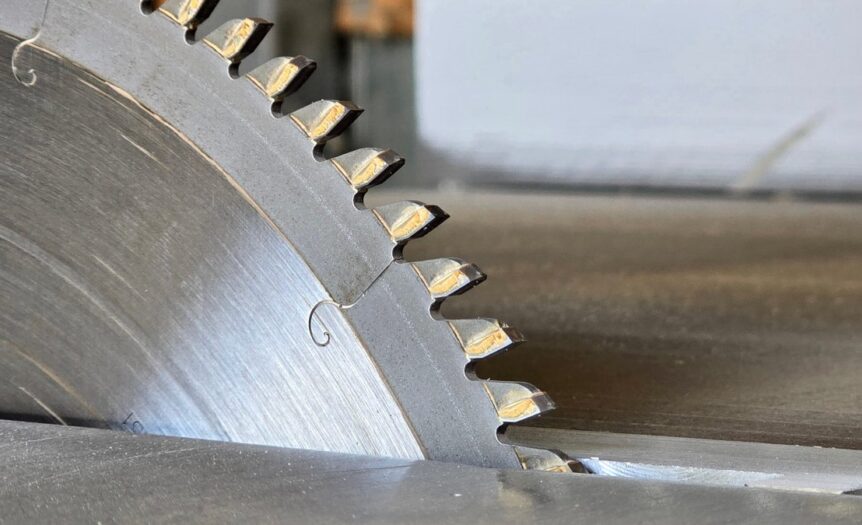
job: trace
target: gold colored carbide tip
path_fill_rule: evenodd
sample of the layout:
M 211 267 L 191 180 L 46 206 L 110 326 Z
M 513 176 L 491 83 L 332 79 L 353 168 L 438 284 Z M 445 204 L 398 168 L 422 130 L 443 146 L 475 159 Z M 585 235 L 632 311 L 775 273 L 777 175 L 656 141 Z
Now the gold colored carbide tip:
M 456 259 L 436 259 L 434 260 L 417 262 L 412 264 L 433 298 L 440 299 L 458 293 L 483 280 L 485 276 L 476 266 Z
M 324 136 L 341 120 L 348 111 L 347 107 L 341 104 L 332 104 L 321 116 L 317 123 L 307 130 L 308 135 L 314 139 Z
M 373 210 L 378 219 L 388 231 L 392 240 L 396 242 L 402 242 L 408 239 L 422 235 L 448 217 L 443 211 L 436 207 L 424 205 L 420 203 L 411 201 L 406 201 L 378 207 Z
M 202 22 L 202 15 L 208 11 L 216 3 L 211 0 L 169 0 L 161 3 L 158 7 L 158 11 L 176 23 L 184 27 L 192 27 Z
M 269 98 L 273 100 L 294 92 L 305 79 L 316 67 L 315 63 L 305 57 L 300 56 L 296 57 L 278 57 L 268 61 L 246 75 L 248 79 Z
M 538 470 L 547 472 L 566 473 L 572 473 L 577 463 L 558 451 L 521 447 L 515 446 L 514 449 L 524 470 Z
M 352 103 L 346 102 L 322 100 L 309 105 L 290 114 L 291 118 L 309 138 L 316 142 L 323 142 L 338 134 L 344 126 L 362 111 Z
M 450 326 L 461 344 L 467 357 L 471 359 L 480 359 L 501 351 L 523 340 L 523 336 L 515 329 L 498 321 L 489 319 L 472 319 L 468 320 L 453 320 L 449 321 Z
M 204 38 L 203 42 L 226 60 L 233 61 L 240 59 L 251 52 L 271 26 L 268 22 L 259 19 L 248 18 L 229 21 Z
M 497 407 L 498 414 L 501 419 L 508 422 L 518 422 L 542 413 L 535 401 L 531 398 L 522 399 L 505 404 Z
M 500 420 L 506 423 L 515 423 L 531 418 L 554 408 L 553 402 L 542 392 L 529 385 L 518 383 L 487 381 L 484 384 L 485 389 L 495 406 Z
M 382 182 L 400 168 L 404 163 L 404 159 L 392 151 L 374 148 L 364 148 L 340 156 L 330 160 L 355 190 L 360 190 Z
M 442 275 L 433 280 L 429 285 L 430 292 L 435 296 L 441 296 L 448 295 L 468 284 L 470 280 L 462 271 L 455 271 L 450 273 Z

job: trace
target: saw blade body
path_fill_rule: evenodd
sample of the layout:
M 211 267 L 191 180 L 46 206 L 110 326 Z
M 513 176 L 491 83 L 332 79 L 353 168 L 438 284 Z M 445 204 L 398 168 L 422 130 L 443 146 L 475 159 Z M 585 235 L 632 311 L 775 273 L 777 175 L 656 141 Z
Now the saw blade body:
M 453 258 L 409 263 L 396 259 L 404 242 L 425 233 L 446 217 L 439 209 L 410 201 L 368 210 L 361 206 L 361 193 L 404 163 L 390 151 L 369 148 L 327 160 L 321 149 L 360 113 L 350 102 L 322 101 L 282 116 L 281 102 L 310 71 L 305 57 L 278 57 L 240 78 L 231 78 L 269 27 L 258 19 L 233 20 L 189 46 L 184 40 L 211 11 L 212 2 L 173 0 L 146 17 L 137 2 L 52 0 L 35 41 L 23 47 L 21 13 L 33 10 L 29 1 L 0 1 L 0 63 L 16 60 L 39 75 L 31 87 L 8 74 L 0 80 L 2 124 L 0 150 L 0 285 L 4 289 L 0 303 L 0 411 L 7 414 L 39 414 L 56 421 L 162 434 L 407 458 L 427 458 L 483 465 L 562 469 L 566 464 L 551 454 L 499 443 L 497 429 L 553 407 L 548 399 L 530 385 L 477 380 L 467 375 L 470 363 L 518 341 L 517 332 L 494 320 L 445 320 L 435 313 L 441 301 L 485 279 L 475 267 Z M 314 328 L 328 331 L 328 345 L 315 340 Z M 308 332 L 309 314 L 320 301 L 330 301 L 317 309 Z

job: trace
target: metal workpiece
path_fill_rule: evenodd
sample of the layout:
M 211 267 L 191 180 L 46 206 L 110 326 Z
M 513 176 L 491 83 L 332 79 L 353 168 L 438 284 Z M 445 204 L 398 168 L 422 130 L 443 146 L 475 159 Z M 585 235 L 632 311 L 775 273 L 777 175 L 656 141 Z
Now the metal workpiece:
M 585 471 L 598 475 L 636 479 L 671 481 L 707 485 L 752 487 L 837 494 L 858 494 L 862 488 L 862 451 L 817 447 L 810 447 L 661 436 L 571 430 L 520 426 L 509 428 L 505 437 L 514 442 L 540 447 L 554 447 L 576 460 Z
M 569 474 L 488 469 L 425 461 L 410 461 L 153 436 L 26 423 L 0 422 L 0 507 L 4 508 L 0 520 L 7 523 L 61 521 L 68 523 L 123 522 L 190 523 L 234 522 L 275 523 L 463 523 L 468 524 L 575 523 L 702 524 L 749 523 L 766 524 L 857 523 L 862 510 L 862 497 L 754 489 L 714 487 Z
M 34 40 L 21 44 L 33 28 L 15 21 L 31 2 L 0 0 L 0 63 L 9 64 L 16 48 L 18 66 L 38 72 L 38 81 L 27 87 L 10 75 L 0 75 L 0 291 L 0 413 L 67 424 L 138 430 L 147 433 L 411 459 L 427 458 L 484 466 L 564 470 L 570 463 L 547 452 L 500 443 L 498 431 L 509 422 L 535 416 L 552 405 L 537 395 L 500 404 L 467 370 L 471 359 L 507 344 L 497 332 L 487 344 L 472 334 L 465 344 L 438 311 L 441 302 L 485 279 L 477 267 L 453 258 L 406 264 L 395 259 L 405 241 L 427 233 L 447 216 L 438 208 L 413 202 L 367 209 L 362 206 L 362 192 L 393 173 L 404 161 L 387 150 L 366 150 L 327 160 L 321 147 L 361 113 L 353 103 L 323 100 L 284 115 L 278 105 L 313 69 L 310 59 L 272 59 L 245 76 L 235 77 L 270 25 L 254 18 L 234 20 L 207 34 L 200 29 L 214 2 L 171 0 L 154 11 L 133 1 L 51 0 Z M 328 343 L 320 347 L 313 331 L 325 327 Z
M 550 194 L 499 189 L 461 193 L 425 190 L 410 196 L 436 201 L 453 216 L 432 235 L 406 247 L 405 258 L 422 260 L 445 249 L 477 264 L 490 275 L 488 283 L 443 305 L 441 312 L 450 318 L 480 314 L 506 320 L 522 331 L 528 341 L 509 352 L 479 362 L 475 372 L 481 377 L 532 381 L 552 396 L 558 409 L 529 425 L 567 429 L 858 449 L 862 447 L 862 206 L 857 202 L 712 198 L 669 195 Z M 406 197 L 400 191 L 372 197 L 390 201 Z

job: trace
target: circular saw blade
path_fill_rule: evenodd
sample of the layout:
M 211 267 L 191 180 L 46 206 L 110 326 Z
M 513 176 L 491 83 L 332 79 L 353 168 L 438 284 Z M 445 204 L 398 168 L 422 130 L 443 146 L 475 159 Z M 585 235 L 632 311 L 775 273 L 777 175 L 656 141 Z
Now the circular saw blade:
M 441 302 L 485 279 L 477 268 L 454 258 L 407 263 L 396 258 L 405 242 L 427 232 L 446 217 L 439 209 L 410 201 L 365 210 L 360 199 L 366 189 L 387 177 L 404 162 L 391 151 L 368 148 L 327 160 L 322 145 L 345 129 L 361 111 L 351 103 L 324 100 L 285 115 L 280 104 L 314 68 L 305 57 L 277 57 L 238 79 L 239 64 L 263 38 L 270 24 L 258 19 L 232 20 L 204 37 L 193 34 L 215 3 L 201 0 L 170 0 L 145 17 L 136 1 L 51 0 L 36 40 L 28 43 L 12 23 L 21 7 L 14 2 L 0 3 L 0 62 L 15 65 L 38 76 L 30 87 L 8 74 L 0 82 L 3 141 L 0 147 L 0 256 L 2 260 L 0 312 L 0 411 L 9 414 L 43 414 L 62 423 L 107 426 L 143 432 L 407 458 L 427 458 L 489 466 L 520 466 L 564 471 L 568 464 L 551 453 L 500 444 L 497 430 L 552 408 L 550 399 L 530 385 L 476 380 L 467 373 L 472 362 L 517 343 L 518 333 L 494 320 L 445 320 L 435 313 Z M 328 344 L 321 346 L 314 329 L 328 332 Z

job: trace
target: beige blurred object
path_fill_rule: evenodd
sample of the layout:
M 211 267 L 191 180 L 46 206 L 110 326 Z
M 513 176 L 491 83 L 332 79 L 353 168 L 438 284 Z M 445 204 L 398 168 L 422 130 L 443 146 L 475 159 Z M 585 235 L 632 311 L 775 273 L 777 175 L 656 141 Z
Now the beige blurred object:
M 337 0 L 335 15 L 335 26 L 339 32 L 355 36 L 362 36 L 378 38 L 405 37 L 412 37 L 413 31 L 413 0 Z

